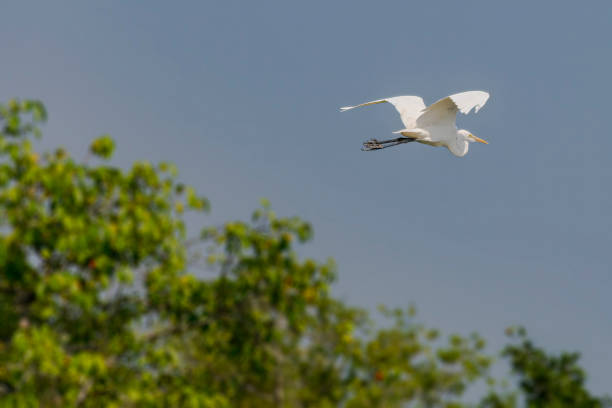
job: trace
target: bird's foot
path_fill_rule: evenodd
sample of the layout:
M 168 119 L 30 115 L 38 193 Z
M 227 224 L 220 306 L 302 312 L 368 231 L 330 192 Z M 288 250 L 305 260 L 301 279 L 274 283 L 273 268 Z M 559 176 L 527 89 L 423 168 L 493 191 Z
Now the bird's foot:
M 376 139 L 371 139 L 363 143 L 362 151 L 367 151 L 381 149 L 385 147 Z

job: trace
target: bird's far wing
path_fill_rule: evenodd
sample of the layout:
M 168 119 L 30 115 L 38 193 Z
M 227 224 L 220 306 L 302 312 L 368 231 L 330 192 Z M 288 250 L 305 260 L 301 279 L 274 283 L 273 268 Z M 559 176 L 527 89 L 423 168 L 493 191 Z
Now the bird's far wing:
M 404 123 L 405 127 L 410 129 L 416 127 L 416 119 L 425 107 L 423 99 L 417 96 L 398 96 L 389 98 L 377 100 L 353 106 L 341 107 L 340 110 L 344 111 L 359 107 L 388 102 L 394 106 L 399 113 L 402 121 Z
M 451 95 L 436 102 L 425 109 L 417 119 L 418 127 L 429 126 L 436 124 L 441 125 L 447 125 L 454 124 L 457 112 L 467 114 L 473 109 L 477 113 L 487 101 L 489 97 L 489 93 L 482 91 L 468 91 Z

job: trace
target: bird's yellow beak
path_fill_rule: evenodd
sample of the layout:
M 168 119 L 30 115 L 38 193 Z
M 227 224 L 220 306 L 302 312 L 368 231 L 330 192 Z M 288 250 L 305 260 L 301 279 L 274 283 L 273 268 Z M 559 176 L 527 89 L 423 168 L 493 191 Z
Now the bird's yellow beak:
M 469 135 L 477 142 L 485 144 L 487 144 L 489 143 L 485 140 L 477 137 L 472 134 Z

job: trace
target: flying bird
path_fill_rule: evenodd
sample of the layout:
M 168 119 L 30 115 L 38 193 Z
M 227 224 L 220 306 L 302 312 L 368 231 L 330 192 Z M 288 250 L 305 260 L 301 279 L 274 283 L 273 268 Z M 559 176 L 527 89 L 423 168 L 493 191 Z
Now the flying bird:
M 475 136 L 469 131 L 462 129 L 457 129 L 455 122 L 457 111 L 467 115 L 473 108 L 475 113 L 483 107 L 489 98 L 489 93 L 482 91 L 468 91 L 448 96 L 426 107 L 422 98 L 417 96 L 399 96 L 368 102 L 353 106 L 341 107 L 342 112 L 359 107 L 388 102 L 394 106 L 399 113 L 405 128 L 392 133 L 402 135 L 394 139 L 382 140 L 372 139 L 364 142 L 362 150 L 366 151 L 382 149 L 410 142 L 417 142 L 433 146 L 446 146 L 452 154 L 458 157 L 462 157 L 468 153 L 469 142 L 477 142 L 488 144 L 488 142 Z

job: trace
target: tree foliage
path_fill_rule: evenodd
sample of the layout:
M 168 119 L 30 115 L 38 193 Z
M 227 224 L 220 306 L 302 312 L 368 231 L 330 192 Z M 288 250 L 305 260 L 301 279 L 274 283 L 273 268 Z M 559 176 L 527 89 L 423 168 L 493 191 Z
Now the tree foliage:
M 333 297 L 329 289 L 337 274 L 334 263 L 303 259 L 296 254 L 296 246 L 311 239 L 312 227 L 302 219 L 277 217 L 265 201 L 249 222 L 230 222 L 218 227 L 204 227 L 198 237 L 188 237 L 184 213 L 208 211 L 209 203 L 192 188 L 177 181 L 177 169 L 169 163 L 136 162 L 128 170 L 108 165 L 116 145 L 108 135 L 92 142 L 90 152 L 96 164 L 77 162 L 63 148 L 41 154 L 34 151 L 32 138 L 41 136 L 37 126 L 47 115 L 41 102 L 12 100 L 0 107 L 0 403 L 4 406 L 215 407 L 464 407 L 463 394 L 472 383 L 487 379 L 492 358 L 484 352 L 485 341 L 477 335 L 442 337 L 438 331 L 416 322 L 413 310 L 381 310 L 388 324 L 377 328 L 362 309 L 350 306 Z M 506 394 L 489 393 L 478 405 L 492 407 L 514 407 L 520 394 L 530 407 L 599 407 L 603 403 L 584 389 L 584 375 L 573 353 L 552 358 L 527 341 L 504 350 L 521 382 L 517 390 Z
M 530 408 L 557 407 L 597 408 L 605 406 L 612 406 L 612 401 L 608 398 L 603 399 L 592 396 L 585 387 L 586 374 L 578 364 L 579 354 L 575 353 L 562 352 L 557 355 L 552 355 L 537 347 L 526 336 L 526 332 L 521 328 L 516 329 L 510 328 L 508 332 L 509 336 L 516 338 L 518 342 L 507 346 L 503 351 L 503 355 L 510 360 L 512 371 L 518 378 L 520 389 L 525 399 L 525 405 Z

